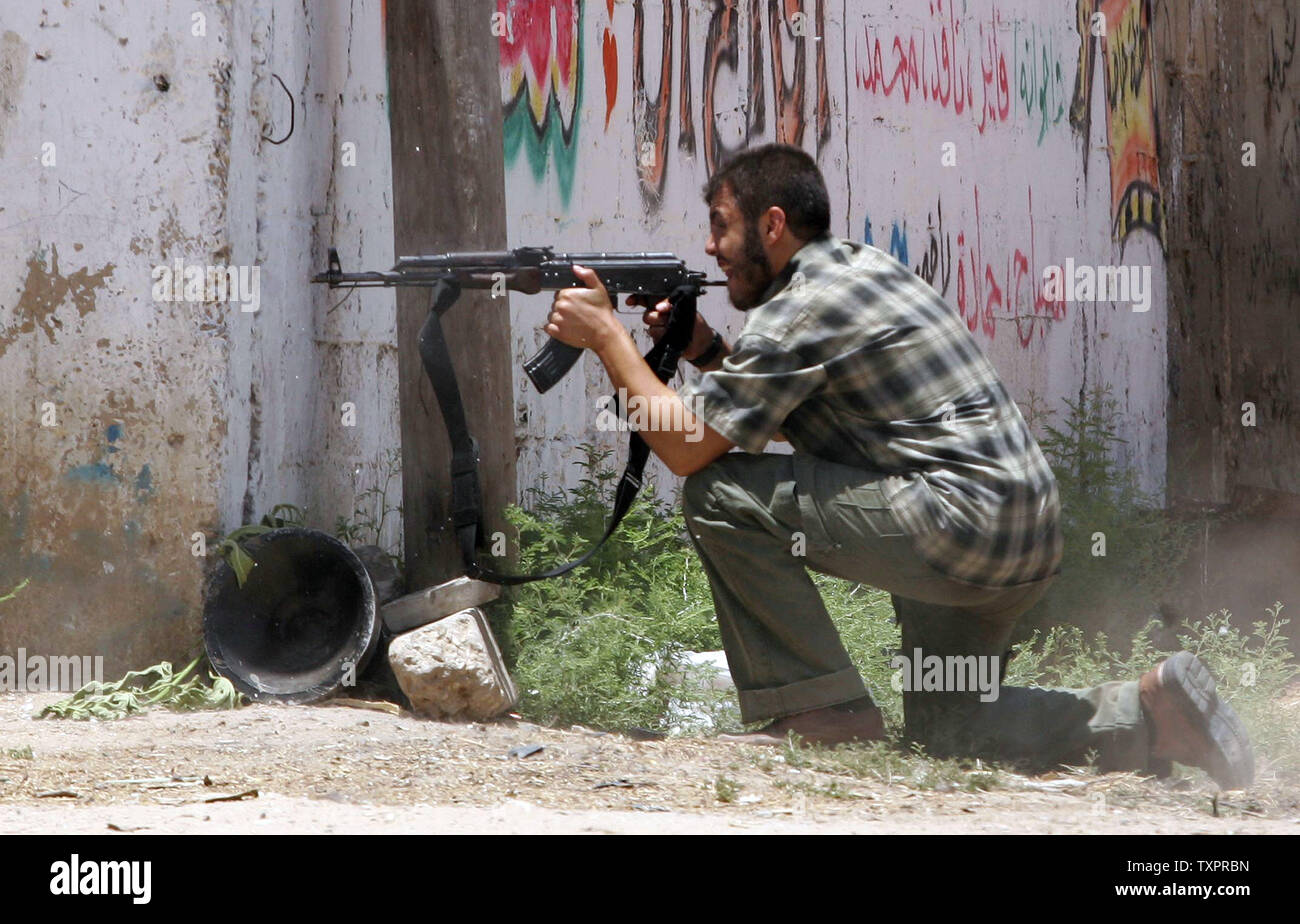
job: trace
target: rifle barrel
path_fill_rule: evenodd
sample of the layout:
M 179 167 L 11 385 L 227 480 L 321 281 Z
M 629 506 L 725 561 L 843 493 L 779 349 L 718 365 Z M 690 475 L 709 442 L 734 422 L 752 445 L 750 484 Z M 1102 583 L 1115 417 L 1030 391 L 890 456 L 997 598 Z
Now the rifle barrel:
M 539 280 L 542 288 L 551 289 L 582 285 L 571 269 L 576 264 L 592 268 L 612 292 L 632 294 L 664 294 L 681 285 L 710 286 L 725 285 L 725 280 L 710 280 L 701 272 L 690 270 L 680 258 L 669 252 L 581 252 L 558 254 L 546 247 L 523 247 L 508 251 L 463 252 L 401 257 L 389 271 L 343 273 L 335 251 L 330 249 L 329 271 L 312 276 L 312 282 L 338 287 L 431 287 L 444 280 L 454 279 L 467 288 L 489 288 L 504 276 L 510 289 L 536 291 L 535 283 Z M 508 280 L 526 278 L 527 285 L 510 285 Z

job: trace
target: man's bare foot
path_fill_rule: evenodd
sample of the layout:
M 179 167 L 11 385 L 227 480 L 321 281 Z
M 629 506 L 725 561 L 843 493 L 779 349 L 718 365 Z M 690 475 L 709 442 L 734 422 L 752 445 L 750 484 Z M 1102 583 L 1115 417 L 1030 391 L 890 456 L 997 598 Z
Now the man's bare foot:
M 781 718 L 754 732 L 718 735 L 717 740 L 769 746 L 782 746 L 787 743 L 789 733 L 794 731 L 805 743 L 829 746 L 857 741 L 863 742 L 882 740 L 886 737 L 883 717 L 878 707 L 864 699 L 851 703 L 817 709 Z

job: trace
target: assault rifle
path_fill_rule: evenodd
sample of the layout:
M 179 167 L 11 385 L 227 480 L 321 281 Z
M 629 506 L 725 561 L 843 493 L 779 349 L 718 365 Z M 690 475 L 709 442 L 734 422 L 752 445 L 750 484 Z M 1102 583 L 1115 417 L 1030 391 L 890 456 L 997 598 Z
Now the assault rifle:
M 603 537 L 582 558 L 537 574 L 515 575 L 493 571 L 478 563 L 476 549 L 482 542 L 482 503 L 478 472 L 478 444 L 470 433 L 440 318 L 456 302 L 462 289 L 510 290 L 526 294 L 584 286 L 572 271 L 575 264 L 593 269 L 616 304 L 620 294 L 642 296 L 653 305 L 666 297 L 671 305 L 665 333 L 644 358 L 662 383 L 674 376 L 681 353 L 689 345 L 696 321 L 696 299 L 707 286 L 726 284 L 707 279 L 704 273 L 690 270 L 672 253 L 556 253 L 548 247 L 525 247 L 507 251 L 455 253 L 400 258 L 388 271 L 351 273 L 343 272 L 336 249 L 330 248 L 328 269 L 311 280 L 335 288 L 393 287 L 426 287 L 432 290 L 430 312 L 418 338 L 421 361 L 439 402 L 452 450 L 452 516 L 469 576 L 498 584 L 518 584 L 561 575 L 585 563 L 614 531 L 638 493 L 649 447 L 635 432 L 631 433 L 627 466 L 617 488 L 613 513 Z M 539 392 L 546 392 L 565 376 L 584 351 L 552 338 L 523 368 Z
M 592 269 L 605 286 L 616 306 L 620 294 L 645 296 L 654 303 L 667 296 L 673 304 L 667 331 L 672 332 L 675 318 L 680 328 L 685 319 L 677 317 L 684 302 L 702 294 L 705 286 L 725 285 L 725 281 L 707 280 L 704 273 L 690 270 L 673 253 L 555 253 L 549 247 L 522 247 L 509 251 L 471 252 L 401 257 L 390 271 L 344 273 L 336 249 L 330 248 L 328 270 L 313 277 L 313 283 L 325 283 L 332 287 L 432 287 L 452 285 L 461 289 L 511 290 L 526 294 L 584 286 L 571 269 L 576 264 Z M 545 393 L 566 375 L 584 351 L 552 338 L 523 368 L 539 392 Z M 695 320 L 692 313 L 685 341 L 676 346 L 677 353 L 689 342 Z M 455 295 L 438 313 L 443 313 L 455 299 Z

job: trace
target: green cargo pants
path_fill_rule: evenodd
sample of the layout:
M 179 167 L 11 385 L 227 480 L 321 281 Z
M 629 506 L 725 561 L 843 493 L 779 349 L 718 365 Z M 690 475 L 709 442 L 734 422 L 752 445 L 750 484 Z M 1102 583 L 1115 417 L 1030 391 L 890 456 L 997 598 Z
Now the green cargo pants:
M 951 580 L 919 558 L 884 498 L 879 474 L 797 453 L 793 455 L 728 453 L 684 481 L 683 504 L 688 529 L 711 584 L 720 631 L 745 723 L 760 722 L 868 696 L 864 682 L 851 662 L 807 569 L 874 586 L 891 593 L 902 636 L 902 655 L 925 662 L 933 655 L 961 666 L 971 655 L 1004 668 L 1014 622 L 1042 597 L 1052 580 L 1008 588 L 981 588 Z M 1146 769 L 1148 733 L 1139 704 L 1137 682 L 1112 682 L 1080 690 L 1002 687 L 998 682 L 994 699 L 950 673 L 947 684 L 914 683 L 915 670 L 902 683 L 906 735 L 937 756 L 976 756 L 1036 767 L 1083 763 L 1091 750 L 1100 769 Z

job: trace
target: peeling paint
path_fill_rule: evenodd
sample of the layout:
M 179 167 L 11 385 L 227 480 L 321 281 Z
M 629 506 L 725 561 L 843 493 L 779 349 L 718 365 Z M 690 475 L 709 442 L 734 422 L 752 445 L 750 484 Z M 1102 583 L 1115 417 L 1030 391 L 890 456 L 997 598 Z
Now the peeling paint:
M 63 323 L 54 315 L 65 300 L 70 300 L 82 318 L 94 310 L 96 292 L 114 272 L 115 265 L 109 262 L 95 272 L 85 267 L 65 277 L 59 270 L 57 247 L 50 245 L 50 267 L 46 268 L 44 256 L 38 250 L 27 260 L 27 276 L 22 285 L 21 294 L 14 313 L 17 323 L 0 333 L 0 356 L 4 355 L 8 348 L 19 336 L 39 330 L 45 334 L 51 344 L 55 343 L 55 331 L 63 328 Z
M 144 502 L 151 498 L 154 492 L 152 481 L 152 474 L 150 466 L 146 463 L 141 468 L 135 480 L 134 485 L 136 499 L 141 502 Z
M 74 467 L 66 473 L 66 479 L 73 482 L 102 486 L 113 486 L 121 482 L 120 476 L 115 473 L 110 465 L 100 461 Z
M 37 640 L 51 651 L 89 645 L 104 653 L 108 672 L 179 656 L 197 636 L 204 560 L 192 556 L 188 537 L 198 530 L 213 538 L 238 524 L 245 496 L 259 516 L 270 502 L 288 500 L 317 510 L 323 523 L 350 512 L 357 488 L 340 459 L 371 459 L 397 440 L 395 331 L 392 294 L 325 315 L 325 293 L 305 283 L 331 241 L 352 249 L 355 265 L 392 262 L 390 157 L 384 99 L 383 31 L 376 0 L 355 0 L 354 32 L 347 33 L 349 0 L 307 4 L 307 23 L 279 16 L 271 0 L 169 0 L 136 6 L 69 0 L 47 4 L 60 29 L 38 31 L 37 16 L 10 18 L 0 3 L 0 123 L 12 172 L 0 203 L 0 387 L 11 399 L 2 421 L 11 477 L 0 491 L 0 578 L 33 576 L 22 605 L 0 618 L 0 653 Z M 154 304 L 150 269 L 179 256 L 194 263 L 273 266 L 261 315 L 242 315 L 211 304 Z M 283 74 L 301 103 L 320 98 L 319 120 L 299 118 L 299 136 L 287 147 L 262 146 L 257 139 L 268 100 L 280 105 L 270 70 Z M 358 401 L 360 425 L 353 430 L 332 426 L 334 393 Z M 363 170 L 331 172 L 340 140 L 356 140 Z M 209 40 L 196 42 L 187 32 L 192 8 L 206 14 Z M 57 141 L 57 169 L 41 168 L 41 143 Z M 32 51 L 49 43 L 51 61 L 32 64 Z M 50 402 L 58 423 L 35 427 Z M 343 50 L 354 40 L 361 49 L 349 60 Z M 329 135 L 331 117 L 339 120 L 340 139 Z M 166 74 L 166 94 L 153 81 Z
M 166 216 L 159 225 L 156 236 L 156 243 L 159 254 L 166 260 L 181 254 L 176 250 L 195 243 L 194 239 L 186 233 L 179 220 L 175 208 L 169 208 Z

